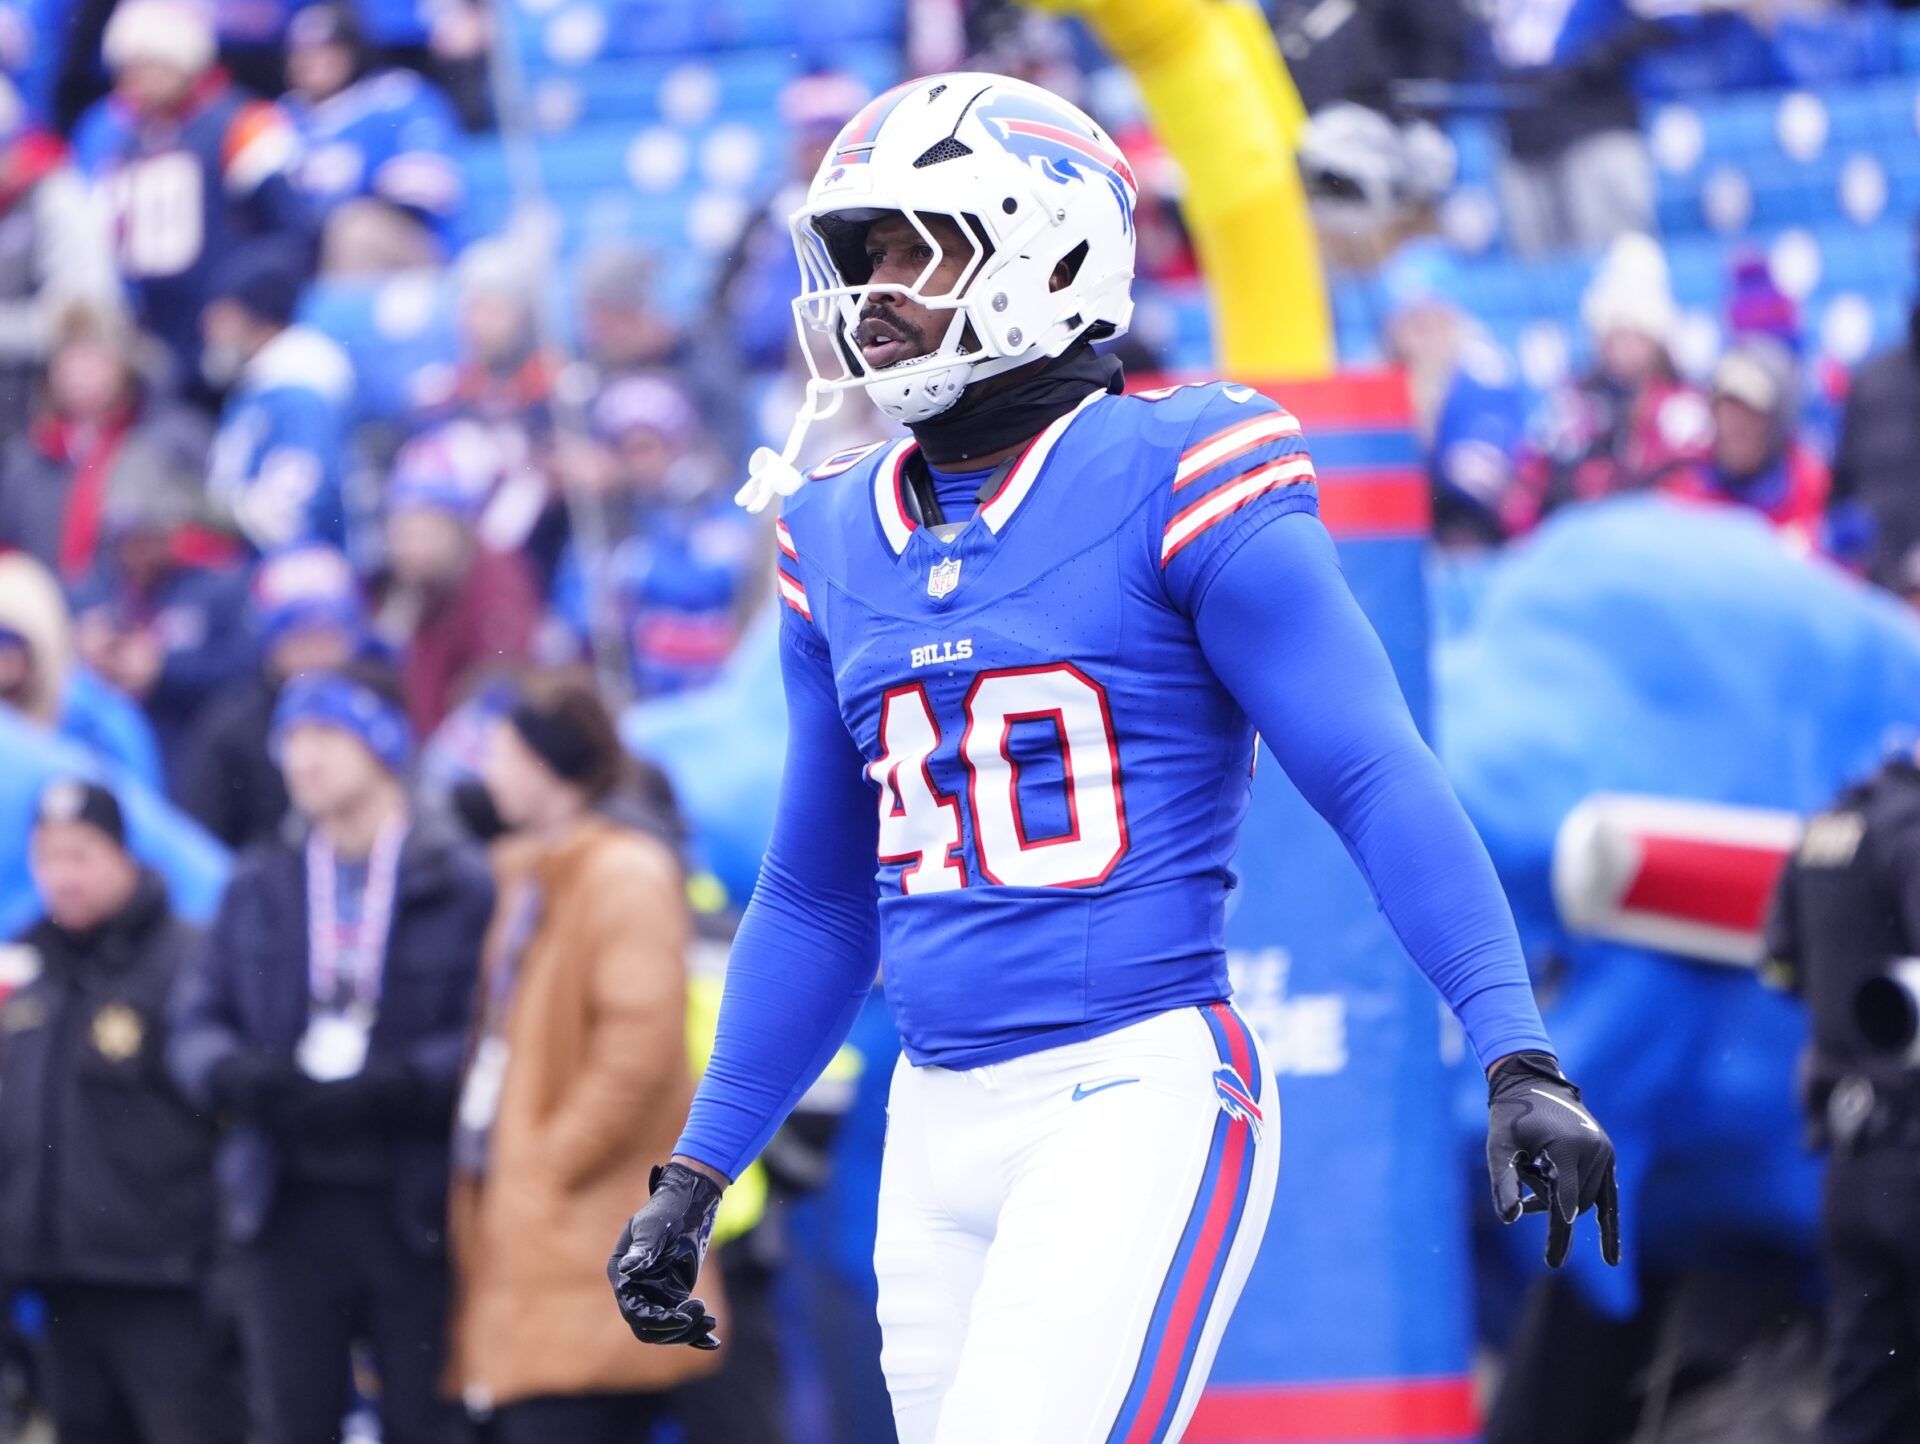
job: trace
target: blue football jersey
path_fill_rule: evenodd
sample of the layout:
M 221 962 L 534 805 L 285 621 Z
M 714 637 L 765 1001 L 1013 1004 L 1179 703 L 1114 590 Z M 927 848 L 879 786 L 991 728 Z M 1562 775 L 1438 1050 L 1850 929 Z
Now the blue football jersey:
M 1297 421 L 1274 402 L 1245 387 L 1214 383 L 1125 396 L 1097 393 L 1045 429 L 958 531 L 917 525 L 904 491 L 912 440 L 832 458 L 784 505 L 776 583 L 791 638 L 830 667 L 843 721 L 864 756 L 879 811 L 878 885 L 884 983 L 913 1062 L 968 1067 L 1110 1030 L 1140 1016 L 1227 997 L 1223 920 L 1239 826 L 1248 805 L 1255 739 L 1251 723 L 1208 666 L 1191 620 L 1213 577 L 1247 536 L 1286 512 L 1317 509 L 1314 473 Z
M 307 241 L 313 217 L 289 180 L 300 140 L 283 109 L 253 97 L 213 73 L 177 119 L 143 121 L 114 95 L 100 102 L 77 129 L 76 158 L 100 194 L 115 244 L 117 266 L 132 295 L 141 324 L 167 344 L 184 378 L 196 374 L 201 344 L 201 314 L 222 270 L 249 240 L 270 234 Z
M 305 149 L 295 175 L 300 188 L 323 214 L 356 197 L 372 196 L 416 214 L 446 242 L 457 243 L 457 218 L 464 199 L 464 182 L 456 154 L 460 133 L 457 116 L 445 94 L 411 71 L 389 70 L 366 76 L 311 108 L 291 101 L 287 106 L 304 139 Z
M 224 406 L 207 467 L 208 497 L 229 513 L 244 537 L 262 552 L 316 539 L 343 548 L 351 538 L 344 489 L 355 377 L 350 359 L 337 343 L 309 326 L 295 325 L 281 332 L 249 362 Z

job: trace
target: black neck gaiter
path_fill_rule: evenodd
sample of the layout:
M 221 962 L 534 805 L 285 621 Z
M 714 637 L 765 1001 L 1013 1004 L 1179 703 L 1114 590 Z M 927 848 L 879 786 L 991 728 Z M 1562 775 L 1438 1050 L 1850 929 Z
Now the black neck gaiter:
M 1118 359 L 1097 354 L 1083 341 L 1027 373 L 1012 377 L 999 386 L 969 386 L 950 410 L 909 427 L 929 464 L 944 469 L 964 469 L 964 463 L 1015 446 L 1033 437 L 1095 390 L 1119 394 L 1124 388 L 1124 374 Z

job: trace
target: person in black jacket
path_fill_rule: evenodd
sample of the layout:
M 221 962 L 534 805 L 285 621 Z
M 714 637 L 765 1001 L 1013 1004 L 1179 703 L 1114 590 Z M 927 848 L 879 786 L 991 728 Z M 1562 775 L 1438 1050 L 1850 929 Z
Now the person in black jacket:
M 1804 999 L 1813 1040 L 1800 1078 L 1810 1140 L 1828 1153 L 1821 1242 L 1829 1274 L 1828 1395 L 1819 1444 L 1913 1444 L 1920 1439 L 1920 1331 L 1920 1079 L 1911 1034 L 1916 1000 L 1892 981 L 1897 964 L 1920 953 L 1920 762 L 1909 756 L 1895 758 L 1869 780 L 1846 789 L 1827 810 L 1811 818 L 1777 888 L 1767 929 L 1767 979 Z
M 212 1127 L 176 1089 L 164 1070 L 165 1001 L 197 938 L 170 910 L 163 882 L 127 854 L 121 808 L 112 793 L 92 783 L 59 779 L 43 791 L 31 843 L 31 871 L 47 914 L 19 939 L 39 957 L 41 972 L 0 1008 L 0 1278 L 41 1288 L 49 1302 L 49 1403 L 62 1444 L 237 1444 L 243 1434 L 237 1362 L 229 1335 L 208 1306 L 206 1285 L 216 1238 Z
M 1909 333 L 1899 344 L 1868 360 L 1855 371 L 1848 394 L 1834 465 L 1832 505 L 1858 507 L 1870 519 L 1873 533 L 1869 570 L 1876 584 L 1912 593 L 1912 559 L 1920 545 L 1920 453 L 1920 304 L 1916 304 L 1909 319 Z
M 185 737 L 172 776 L 173 799 L 223 842 L 237 850 L 280 837 L 290 805 L 283 779 L 270 754 L 268 740 L 274 707 L 282 685 L 301 673 L 340 667 L 352 659 L 363 644 L 366 628 L 357 579 L 345 555 L 324 543 L 305 543 L 264 558 L 254 575 L 252 605 L 260 656 L 259 666 L 220 690 L 200 710 Z
M 347 1405 L 351 1346 L 369 1344 L 380 1378 L 378 1405 L 385 1444 L 437 1444 L 458 1434 L 459 1413 L 438 1396 L 450 1288 L 445 1253 L 449 1132 L 493 888 L 484 860 L 435 819 L 413 815 L 403 786 L 412 740 L 390 671 L 359 664 L 295 678 L 279 691 L 272 740 L 292 801 L 311 825 L 304 842 L 267 844 L 243 855 L 206 944 L 176 990 L 170 1064 L 188 1093 L 231 1120 L 218 1160 L 227 1228 L 238 1246 L 238 1292 L 258 1422 L 268 1444 L 336 1444 Z

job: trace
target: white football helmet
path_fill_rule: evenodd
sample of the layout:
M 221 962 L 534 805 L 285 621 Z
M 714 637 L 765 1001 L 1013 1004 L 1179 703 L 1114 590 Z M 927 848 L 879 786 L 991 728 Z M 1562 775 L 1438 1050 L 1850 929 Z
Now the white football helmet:
M 863 389 L 888 417 L 911 424 L 949 410 L 970 383 L 1064 351 L 1081 336 L 1105 337 L 1125 331 L 1132 313 L 1137 185 L 1126 159 L 1105 131 L 1073 105 L 1030 83 L 991 73 L 950 73 L 902 83 L 868 103 L 839 134 L 789 225 L 803 276 L 794 311 L 812 378 L 784 452 L 756 451 L 740 501 L 754 511 L 800 484 L 792 465 L 809 424 L 831 413 L 847 390 Z M 939 344 L 931 352 L 875 370 L 864 365 L 855 333 L 865 299 L 879 289 L 951 315 Z M 866 227 L 889 212 L 902 214 L 932 251 L 931 261 L 913 285 L 869 286 Z M 950 290 L 938 295 L 925 291 L 946 257 L 926 223 L 926 216 L 949 217 L 972 244 L 972 254 Z M 824 333 L 838 367 L 824 368 L 806 333 Z M 1072 278 L 1056 291 L 1050 280 L 1064 261 Z

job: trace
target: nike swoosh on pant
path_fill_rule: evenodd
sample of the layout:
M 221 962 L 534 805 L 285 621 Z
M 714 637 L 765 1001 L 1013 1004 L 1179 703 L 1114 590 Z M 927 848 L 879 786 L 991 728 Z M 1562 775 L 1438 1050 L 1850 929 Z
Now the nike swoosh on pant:
M 1098 1084 L 1090 1088 L 1083 1084 L 1076 1085 L 1071 1101 L 1077 1102 L 1101 1092 L 1124 1085 L 1138 1082 L 1139 1078 L 1123 1078 Z

